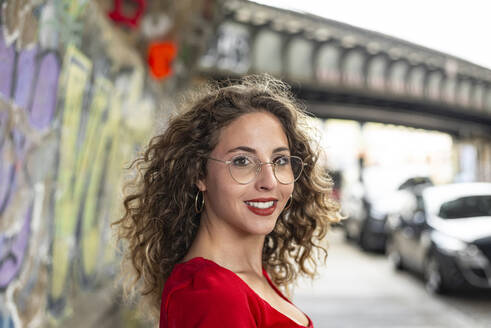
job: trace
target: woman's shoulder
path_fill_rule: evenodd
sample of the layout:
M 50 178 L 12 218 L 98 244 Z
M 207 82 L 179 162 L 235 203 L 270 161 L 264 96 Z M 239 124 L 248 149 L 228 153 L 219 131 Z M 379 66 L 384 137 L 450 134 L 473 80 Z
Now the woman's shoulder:
M 160 327 L 174 327 L 173 323 L 178 323 L 178 327 L 195 327 L 200 323 L 200 327 L 216 327 L 226 322 L 225 326 L 244 327 L 256 327 L 256 317 L 260 312 L 258 305 L 240 282 L 240 278 L 234 276 L 232 272 L 208 260 L 201 258 L 196 258 L 189 261 L 175 265 L 174 269 L 165 284 L 162 296 Z M 242 323 L 237 326 L 237 322 Z
M 204 295 L 209 298 L 214 296 L 221 299 L 227 299 L 239 297 L 243 297 L 247 290 L 243 288 L 241 281 L 230 271 L 209 260 L 205 259 L 201 257 L 197 257 L 183 263 L 176 264 L 171 274 L 165 284 L 162 297 L 162 301 L 168 302 L 170 298 L 194 297 Z

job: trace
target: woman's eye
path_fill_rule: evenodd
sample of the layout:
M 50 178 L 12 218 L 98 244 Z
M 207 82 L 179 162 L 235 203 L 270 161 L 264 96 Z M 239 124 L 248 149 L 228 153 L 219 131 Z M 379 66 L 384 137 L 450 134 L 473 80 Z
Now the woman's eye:
M 274 161 L 274 163 L 277 165 L 284 166 L 289 164 L 289 157 L 285 156 L 283 156 L 276 158 Z
M 250 165 L 252 162 L 250 159 L 244 156 L 240 156 L 232 159 L 232 163 L 235 167 L 236 166 L 242 167 Z

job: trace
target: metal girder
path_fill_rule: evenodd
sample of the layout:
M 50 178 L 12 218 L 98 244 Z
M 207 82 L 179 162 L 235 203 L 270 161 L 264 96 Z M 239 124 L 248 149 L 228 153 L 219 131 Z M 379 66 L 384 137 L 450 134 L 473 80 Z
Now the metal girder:
M 226 1 L 224 20 L 220 25 L 215 39 L 201 62 L 201 74 L 214 78 L 234 78 L 242 75 L 267 72 L 290 83 L 300 98 L 305 100 L 311 111 L 320 117 L 333 117 L 398 124 L 445 131 L 458 136 L 491 136 L 491 70 L 479 66 L 449 55 L 392 37 L 312 15 L 280 9 L 242 0 Z

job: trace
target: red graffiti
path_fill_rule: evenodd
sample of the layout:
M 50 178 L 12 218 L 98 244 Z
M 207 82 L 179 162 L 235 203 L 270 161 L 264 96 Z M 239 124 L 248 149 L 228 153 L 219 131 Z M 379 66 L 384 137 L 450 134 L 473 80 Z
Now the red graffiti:
M 121 24 L 126 25 L 132 28 L 136 28 L 139 24 L 142 16 L 144 12 L 146 5 L 146 0 L 133 0 L 129 1 L 134 3 L 132 4 L 137 6 L 133 14 L 134 15 L 129 16 L 124 9 L 125 5 L 124 4 L 125 0 L 114 0 L 114 9 L 107 15 L 116 22 Z
M 177 47 L 175 43 L 171 41 L 166 41 L 168 42 L 150 43 L 148 51 L 148 63 L 153 77 L 157 79 L 162 79 L 172 74 L 172 62 L 175 57 L 177 53 Z

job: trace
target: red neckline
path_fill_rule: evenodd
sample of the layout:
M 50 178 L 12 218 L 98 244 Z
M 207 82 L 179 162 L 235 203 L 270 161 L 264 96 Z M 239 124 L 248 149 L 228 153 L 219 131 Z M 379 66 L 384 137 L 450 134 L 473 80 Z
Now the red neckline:
M 239 280 L 244 285 L 263 302 L 272 309 L 298 326 L 304 328 L 312 328 L 312 322 L 309 316 L 307 315 L 301 310 L 292 303 L 289 299 L 284 296 L 281 292 L 272 282 L 264 267 L 262 268 L 263 274 L 266 278 L 268 282 L 278 295 L 294 306 L 307 317 L 308 321 L 308 325 L 306 326 L 299 324 L 295 321 L 275 308 L 271 305 L 258 294 L 239 276 L 234 272 L 226 268 L 211 260 L 207 259 L 203 257 L 196 257 L 187 261 L 176 264 L 176 265 L 180 265 L 192 262 L 190 261 L 201 260 L 214 264 L 220 268 L 229 272 Z

